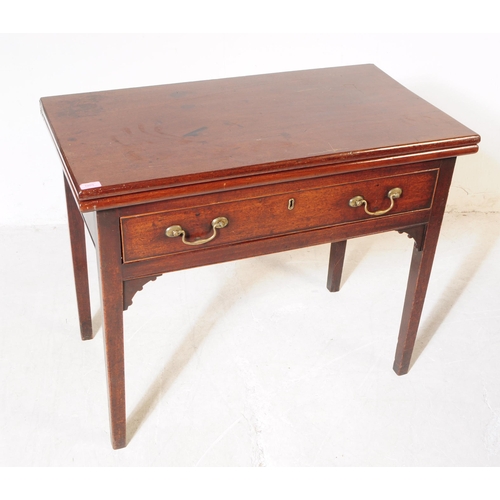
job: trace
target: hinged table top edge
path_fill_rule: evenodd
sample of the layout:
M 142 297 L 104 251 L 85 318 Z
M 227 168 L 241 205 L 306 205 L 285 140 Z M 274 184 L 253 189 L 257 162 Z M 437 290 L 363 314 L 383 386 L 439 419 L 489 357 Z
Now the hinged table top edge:
M 372 64 L 334 68 L 327 68 L 97 92 L 41 98 L 41 109 L 60 155 L 75 196 L 82 204 L 109 205 L 111 199 L 139 193 L 245 177 L 330 165 L 341 171 L 351 164 L 366 161 L 422 156 L 431 159 L 477 152 L 480 136 L 404 87 Z

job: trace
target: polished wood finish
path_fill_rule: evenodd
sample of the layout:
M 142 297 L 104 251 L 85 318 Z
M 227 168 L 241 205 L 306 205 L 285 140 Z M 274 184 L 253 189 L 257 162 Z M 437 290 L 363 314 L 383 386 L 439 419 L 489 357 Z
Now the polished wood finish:
M 399 375 L 406 374 L 409 370 L 411 358 L 426 294 L 442 221 L 455 164 L 455 157 L 442 162 L 439 181 L 436 191 L 435 198 L 426 229 L 420 244 L 421 248 L 416 244 L 413 250 L 407 289 L 394 365 L 395 372 Z
M 430 209 L 438 172 L 436 167 L 416 173 L 376 178 L 361 182 L 355 182 L 356 176 L 352 174 L 339 185 L 337 176 L 324 177 L 316 180 L 282 184 L 274 186 L 275 193 L 286 189 L 285 193 L 262 196 L 262 190 L 243 190 L 238 193 L 239 201 L 224 201 L 234 197 L 234 194 L 218 196 L 217 204 L 213 204 L 213 199 L 196 197 L 183 203 L 187 206 L 182 210 L 169 210 L 151 213 L 147 212 L 122 218 L 123 259 L 126 263 L 173 253 L 194 251 L 179 240 L 165 239 L 165 229 L 173 225 L 180 225 L 185 228 L 192 240 L 203 238 L 211 232 L 211 220 L 222 215 L 230 221 L 228 227 L 220 230 L 220 235 L 206 245 L 219 246 L 266 237 L 303 231 L 371 218 L 362 207 L 354 208 L 349 206 L 349 199 L 361 194 L 370 201 L 370 210 L 386 209 L 390 203 L 387 197 L 388 191 L 396 186 L 402 188 L 403 195 L 390 214 Z M 293 209 L 290 205 L 289 201 L 293 199 Z
M 409 161 L 448 157 L 477 151 L 478 135 L 409 91 L 373 65 L 330 68 L 100 92 L 42 98 L 42 108 L 82 210 L 92 210 L 164 198 L 169 195 L 190 195 L 195 192 L 218 191 L 257 183 L 261 185 L 285 180 L 284 171 L 289 171 L 288 176 L 303 178 L 312 166 L 327 166 L 330 172 L 337 173 L 348 168 L 360 171 L 359 162 L 401 157 Z M 98 182 L 100 187 L 90 187 Z
M 327 289 L 332 292 L 336 292 L 340 290 L 341 280 L 347 241 L 345 240 L 331 243 L 327 280 Z
M 331 245 L 327 282 L 329 291 L 339 291 L 347 239 L 394 230 L 407 233 L 415 242 L 394 366 L 398 375 L 408 372 L 456 157 L 478 151 L 479 136 L 399 84 L 371 64 L 121 90 L 43 98 L 40 104 L 63 164 L 82 338 L 92 337 L 84 240 L 84 219 L 98 250 L 111 425 L 112 446 L 119 449 L 127 444 L 125 402 L 123 312 L 146 283 L 167 272 L 326 243 Z M 195 246 L 187 244 L 210 238 L 213 219 L 224 216 L 230 222 L 209 241 Z M 362 195 L 370 212 L 390 210 L 382 215 L 369 215 L 363 206 L 350 207 L 349 200 Z M 187 239 L 166 236 L 166 229 L 181 225 Z M 391 205 L 387 192 L 398 186 L 403 192 Z
M 123 317 L 123 285 L 120 267 L 121 263 L 121 252 L 119 223 L 115 209 L 97 212 L 98 234 L 98 252 L 99 272 L 103 318 L 103 325 L 109 401 L 112 446 L 116 449 L 126 447 L 126 418 L 125 395 L 124 362 Z
M 84 221 L 72 194 L 66 178 L 64 180 L 69 230 L 72 254 L 74 276 L 76 288 L 76 294 L 80 327 L 80 331 L 82 340 L 89 340 L 93 338 L 92 319 L 89 285 Z

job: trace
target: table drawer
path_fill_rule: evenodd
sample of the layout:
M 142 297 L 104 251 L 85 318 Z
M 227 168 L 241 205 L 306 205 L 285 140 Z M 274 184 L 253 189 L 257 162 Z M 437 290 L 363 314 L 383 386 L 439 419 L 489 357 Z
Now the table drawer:
M 431 208 L 438 170 L 427 170 L 411 174 L 378 178 L 364 181 L 338 185 L 320 186 L 306 190 L 296 189 L 288 191 L 279 185 L 283 193 L 191 207 L 184 209 L 141 214 L 121 218 L 123 257 L 125 263 L 157 257 L 169 254 L 197 250 L 210 246 L 217 246 L 292 233 L 374 218 L 387 217 L 411 211 Z

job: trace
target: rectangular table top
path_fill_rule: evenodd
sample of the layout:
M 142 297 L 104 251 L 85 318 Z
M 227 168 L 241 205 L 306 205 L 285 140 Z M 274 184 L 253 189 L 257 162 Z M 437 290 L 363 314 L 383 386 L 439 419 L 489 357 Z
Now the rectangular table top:
M 78 200 L 91 200 L 220 179 L 226 179 L 330 163 L 340 165 L 357 160 L 394 157 L 423 152 L 458 149 L 461 154 L 475 152 L 480 139 L 477 134 L 405 88 L 374 65 L 358 65 L 146 87 L 41 98 L 41 108 L 62 159 L 66 172 Z

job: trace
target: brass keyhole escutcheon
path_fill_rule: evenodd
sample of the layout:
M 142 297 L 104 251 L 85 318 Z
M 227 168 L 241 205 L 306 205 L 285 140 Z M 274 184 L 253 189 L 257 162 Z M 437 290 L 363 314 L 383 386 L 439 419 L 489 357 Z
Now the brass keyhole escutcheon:
M 292 198 L 288 200 L 288 210 L 293 210 L 295 205 L 295 200 L 296 199 Z

